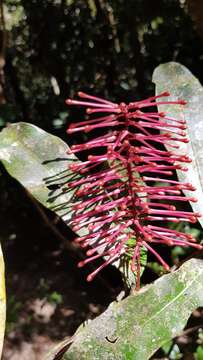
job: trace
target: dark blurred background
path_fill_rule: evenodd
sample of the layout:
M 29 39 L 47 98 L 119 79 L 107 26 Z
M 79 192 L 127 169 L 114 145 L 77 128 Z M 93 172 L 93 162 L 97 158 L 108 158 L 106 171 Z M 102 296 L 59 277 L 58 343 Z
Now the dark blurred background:
M 65 106 L 65 98 L 74 96 L 79 89 L 117 101 L 128 101 L 141 98 L 153 94 L 154 86 L 151 81 L 152 73 L 156 66 L 163 62 L 176 61 L 186 65 L 203 83 L 203 0 L 197 0 L 67 0 L 0 0 L 0 129 L 12 122 L 24 121 L 32 123 L 69 142 L 66 130 L 68 122 L 77 114 Z M 86 272 L 76 269 L 77 255 L 69 253 L 57 232 L 63 237 L 71 237 L 65 225 L 51 213 L 33 202 L 22 187 L 7 174 L 3 167 L 0 167 L 0 236 L 5 256 L 8 300 L 7 333 L 3 359 L 17 359 L 42 360 L 44 353 L 57 341 L 73 333 L 79 324 L 86 319 L 98 315 L 116 296 L 122 288 L 122 283 L 119 273 L 112 267 L 104 271 L 103 275 L 92 284 L 87 284 L 85 280 Z M 168 350 L 160 350 L 156 358 L 175 359 L 203 359 L 203 346 L 202 357 L 197 357 L 201 347 L 201 335 L 199 329 L 183 343 L 173 342 Z M 157 277 L 158 269 L 152 266 L 154 272 L 147 271 L 143 281 L 148 282 Z M 201 309 L 191 320 L 193 326 L 203 322 Z M 195 232 L 201 238 L 201 233 L 198 227 L 189 230 Z M 176 253 L 176 259 L 182 254 Z M 56 232 L 50 224 L 55 226 Z

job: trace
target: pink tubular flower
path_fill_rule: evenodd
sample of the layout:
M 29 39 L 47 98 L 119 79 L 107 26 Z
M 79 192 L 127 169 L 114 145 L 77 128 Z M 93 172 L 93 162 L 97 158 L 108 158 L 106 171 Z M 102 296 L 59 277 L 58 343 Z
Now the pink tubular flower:
M 191 183 L 181 183 L 173 179 L 173 170 L 188 171 L 183 163 L 190 163 L 191 159 L 186 155 L 181 155 L 175 152 L 180 142 L 188 142 L 185 131 L 186 125 L 184 120 L 171 117 L 162 112 L 156 112 L 157 105 L 166 104 L 183 105 L 187 102 L 182 100 L 168 101 L 161 99 L 169 96 L 168 91 L 141 101 L 117 104 L 79 91 L 78 96 L 84 100 L 66 100 L 67 105 L 77 105 L 87 107 L 86 111 L 88 115 L 95 114 L 87 120 L 75 124 L 71 124 L 67 132 L 71 134 L 79 131 L 90 132 L 96 129 L 103 129 L 104 134 L 83 144 L 73 145 L 71 149 L 74 154 L 87 150 L 96 150 L 96 155 L 89 155 L 86 161 L 70 165 L 71 170 L 77 173 L 84 174 L 83 177 L 68 184 L 70 188 L 80 188 L 76 192 L 77 202 L 74 207 L 74 214 L 72 218 L 72 226 L 75 231 L 88 228 L 88 234 L 77 238 L 76 241 L 83 247 L 92 247 L 87 252 L 87 259 L 78 263 L 80 267 L 100 257 L 105 257 L 105 262 L 88 276 L 86 280 L 91 281 L 99 271 L 125 254 L 129 253 L 129 243 L 134 239 L 133 250 L 131 244 L 131 267 L 133 271 L 137 271 L 137 285 L 139 289 L 140 277 L 140 250 L 143 246 L 155 256 L 166 270 L 170 268 L 153 247 L 157 244 L 165 244 L 171 246 L 191 246 L 198 249 L 203 248 L 191 235 L 167 228 L 168 221 L 178 223 L 183 221 L 194 223 L 201 214 L 193 212 L 178 210 L 171 202 L 197 201 L 196 197 L 184 197 L 181 190 L 195 191 Z M 150 108 L 151 112 L 144 112 L 144 108 Z M 164 146 L 172 148 L 169 152 Z

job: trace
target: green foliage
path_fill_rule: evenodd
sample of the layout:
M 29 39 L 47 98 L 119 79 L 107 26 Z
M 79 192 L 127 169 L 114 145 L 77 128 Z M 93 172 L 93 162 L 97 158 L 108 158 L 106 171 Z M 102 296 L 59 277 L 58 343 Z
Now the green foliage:
M 8 40 L 6 55 L 5 78 L 5 92 L 7 103 L 0 108 L 0 127 L 19 120 L 31 122 L 66 139 L 65 131 L 67 119 L 74 115 L 70 110 L 69 115 L 63 101 L 78 90 L 90 90 L 110 98 L 124 101 L 142 97 L 153 92 L 151 81 L 151 75 L 153 70 L 158 64 L 175 59 L 188 67 L 203 82 L 202 51 L 202 45 L 194 30 L 186 8 L 180 0 L 156 0 L 151 7 L 152 0 L 107 1 L 57 0 L 5 0 L 4 2 Z M 60 172 L 61 164 L 44 164 L 41 175 L 37 162 L 31 151 L 28 158 L 27 172 L 38 181 L 39 188 L 27 184 L 25 177 L 22 182 L 44 204 L 50 208 L 56 205 L 57 213 L 63 215 L 65 210 L 57 197 L 51 203 L 47 204 L 47 195 L 51 191 L 42 180 L 44 176 L 50 177 L 51 173 L 51 167 Z M 1 210 L 5 209 L 9 200 L 5 178 L 1 177 Z M 188 248 L 184 251 L 177 247 L 172 251 L 172 258 L 178 263 L 181 258 L 187 254 Z M 186 232 L 196 232 L 196 236 L 201 238 L 200 230 L 187 225 Z M 197 360 L 202 359 L 202 344 L 199 344 L 195 354 Z M 158 275 L 162 272 L 156 263 L 149 264 Z M 61 301 L 60 294 L 53 292 L 50 296 L 55 301 Z M 175 345 L 172 356 L 178 356 L 179 350 Z M 18 309 L 14 307 L 12 317 L 17 316 Z M 52 189 L 54 194 L 58 194 L 58 189 Z M 67 146 L 62 143 L 62 152 Z M 33 166 L 29 165 L 30 160 L 35 162 Z M 174 88 L 174 77 L 170 87 Z M 15 219 L 11 220 L 15 230 Z M 46 140 L 46 136 L 42 136 L 41 140 Z M 165 79 L 161 84 L 165 86 Z M 20 155 L 18 159 L 20 165 Z
M 203 88 L 198 80 L 187 68 L 180 64 L 173 62 L 159 65 L 154 72 L 153 80 L 156 85 L 156 93 L 158 94 L 167 89 L 171 94 L 170 99 L 173 100 L 178 98 L 187 101 L 187 103 L 184 108 L 176 107 L 172 107 L 169 105 L 163 105 L 159 106 L 159 110 L 165 112 L 170 116 L 178 118 L 183 118 L 186 120 L 187 128 L 187 135 L 190 141 L 187 143 L 181 143 L 177 152 L 181 154 L 187 154 L 192 160 L 191 164 L 187 164 L 188 171 L 185 172 L 177 170 L 177 174 L 180 180 L 179 181 L 192 183 L 196 189 L 195 196 L 198 201 L 196 202 L 190 202 L 193 210 L 201 213 L 203 206 L 203 187 L 202 182 L 203 160 L 203 149 L 202 145 L 203 141 L 202 122 L 203 100 Z M 182 190 L 186 196 L 190 196 L 191 192 L 187 190 Z M 202 226 L 203 224 L 203 220 L 202 216 L 199 220 Z M 170 145 L 167 149 L 171 149 Z
M 108 360 L 112 359 L 117 360 L 122 359 L 135 360 L 146 360 L 161 346 L 168 343 L 170 339 L 178 335 L 185 325 L 192 311 L 196 308 L 203 305 L 203 285 L 202 281 L 203 269 L 203 261 L 194 259 L 187 262 L 177 271 L 159 278 L 155 283 L 146 287 L 139 292 L 117 303 L 112 303 L 106 311 L 101 315 L 84 327 L 80 326 L 75 335 L 73 343 L 70 348 L 63 357 L 63 360 L 73 360 L 77 359 L 86 360 Z M 172 353 L 173 355 L 172 359 L 179 359 L 177 346 L 174 346 Z M 47 358 L 47 360 L 53 360 L 52 352 Z M 64 348 L 62 343 L 58 348 L 58 352 Z
M 61 294 L 55 291 L 50 294 L 49 295 L 47 299 L 47 301 L 54 304 L 59 305 L 63 303 L 63 298 Z
M 38 290 L 40 298 L 43 299 L 52 304 L 59 305 L 63 303 L 63 297 L 59 292 L 55 291 L 51 291 L 50 286 L 43 277 L 40 279 L 39 288 Z
M 166 273 L 166 270 L 163 268 L 164 267 L 156 262 L 148 262 L 146 266 L 152 270 L 153 272 L 159 276 L 164 275 L 162 274 Z M 181 246 L 180 249 L 182 249 Z
M 67 168 L 68 163 L 79 160 L 72 154 L 67 155 L 69 148 L 61 139 L 46 132 L 33 125 L 25 123 L 19 123 L 8 126 L 0 134 L 0 158 L 8 172 L 20 182 L 23 186 L 27 188 L 36 199 L 51 210 L 55 210 L 58 215 L 62 217 L 67 223 L 71 216 L 71 210 L 69 204 L 73 192 L 67 191 L 66 184 L 73 174 Z
M 10 295 L 7 302 L 7 313 L 6 328 L 6 332 L 7 334 L 11 332 L 13 329 L 18 319 L 19 313 L 23 306 L 22 302 L 21 302 L 17 300 L 15 295 Z
M 200 327 L 199 332 L 197 342 L 199 345 L 197 347 L 195 354 L 195 360 L 203 360 L 203 329 L 201 328 Z
M 198 346 L 196 351 L 195 354 L 195 359 L 198 360 L 203 360 L 203 346 Z
M 83 330 L 79 329 L 74 342 L 64 359 L 76 359 L 79 355 L 80 359 L 111 359 L 110 355 L 113 350 L 115 359 L 125 356 L 130 359 L 147 359 L 161 346 L 180 333 L 193 309 L 202 305 L 202 285 L 201 278 L 203 269 L 202 262 L 193 260 L 184 264 L 181 269 L 174 273 L 164 276 L 149 287 L 143 288 L 141 292 L 125 299 L 117 304 L 112 304 L 107 311 L 88 325 Z M 67 164 L 78 160 L 74 155 L 67 153 L 68 147 L 61 139 L 49 134 L 35 126 L 24 123 L 19 123 L 8 126 L 0 133 L 0 158 L 9 173 L 19 181 L 44 205 L 57 213 L 68 224 L 70 220 L 74 194 L 66 190 L 66 185 L 73 175 L 71 171 L 67 171 Z M 199 175 L 197 167 L 191 167 L 188 176 L 199 189 L 199 199 L 201 200 L 202 190 L 199 184 Z M 60 304 L 63 300 L 61 294 L 53 292 L 44 295 L 49 303 Z M 195 79 L 190 73 L 190 81 L 181 83 L 175 96 L 179 97 L 182 90 L 187 83 L 187 94 L 191 94 L 190 85 L 197 84 Z M 175 343 L 170 353 L 172 359 L 179 359 L 182 355 L 179 350 L 178 345 Z M 164 271 L 155 263 L 149 264 L 154 272 L 160 275 Z M 128 273 L 128 265 L 120 268 L 127 277 L 131 284 L 135 281 Z M 178 259 L 182 254 L 177 246 L 174 250 L 173 257 Z M 156 83 L 163 84 L 166 77 L 157 77 L 158 70 L 156 70 Z M 189 231 L 197 236 L 201 235 L 198 230 L 190 227 Z M 142 253 L 142 266 L 146 265 L 146 253 Z M 113 348 L 111 338 L 119 340 Z M 45 282 L 41 290 L 48 292 Z M 201 352 L 201 344 L 197 349 L 197 357 Z M 199 154 L 195 156 L 196 163 L 200 160 Z M 129 245 L 133 246 L 135 239 L 131 239 Z M 172 67 L 179 67 L 180 65 L 172 63 Z M 134 307 L 136 311 L 135 316 L 132 315 Z M 154 319 L 159 326 L 155 328 Z M 195 127 L 191 126 L 190 135 Z M 134 338 L 140 332 L 142 336 Z M 195 126 L 199 124 L 196 117 Z M 200 94 L 202 89 L 198 84 Z M 185 70 L 181 68 L 182 75 Z

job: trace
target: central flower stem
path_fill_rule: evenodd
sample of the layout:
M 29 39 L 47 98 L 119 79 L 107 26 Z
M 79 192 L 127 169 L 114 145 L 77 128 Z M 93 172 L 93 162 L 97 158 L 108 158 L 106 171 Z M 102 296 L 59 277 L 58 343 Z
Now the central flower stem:
M 132 165 L 132 154 L 130 150 L 130 148 L 128 148 L 127 153 L 127 159 L 128 163 L 127 164 L 128 184 L 128 189 L 131 200 L 132 208 L 131 210 L 134 221 L 133 227 L 134 229 L 136 240 L 136 246 L 139 246 L 139 242 L 141 245 L 141 237 L 140 230 L 137 225 L 137 223 L 139 220 L 138 212 L 139 210 L 137 204 L 138 196 L 134 190 L 134 182 Z M 141 256 L 137 256 L 137 262 L 136 267 L 137 269 L 136 274 L 136 290 L 140 290 L 140 257 Z M 125 115 L 125 126 L 128 133 L 126 137 L 126 139 L 129 143 L 130 146 L 129 131 L 129 121 L 126 113 Z M 140 255 L 140 251 L 137 253 Z

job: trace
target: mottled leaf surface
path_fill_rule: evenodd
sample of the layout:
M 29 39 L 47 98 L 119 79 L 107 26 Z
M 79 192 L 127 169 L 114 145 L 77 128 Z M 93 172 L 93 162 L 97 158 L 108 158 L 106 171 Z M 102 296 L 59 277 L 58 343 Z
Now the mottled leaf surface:
M 189 196 L 193 195 L 198 199 L 197 203 L 191 203 L 193 210 L 198 212 L 203 213 L 203 88 L 198 80 L 186 67 L 178 63 L 172 62 L 159 65 L 155 70 L 153 76 L 153 81 L 156 86 L 156 95 L 164 91 L 170 91 L 171 96 L 168 98 L 172 100 L 183 99 L 187 101 L 186 106 L 163 105 L 159 106 L 159 110 L 177 118 L 184 117 L 187 123 L 187 135 L 190 141 L 188 144 L 180 143 L 180 147 L 177 151 L 182 154 L 186 154 L 190 156 L 192 160 L 192 163 L 185 165 L 189 168 L 187 172 L 177 171 L 178 176 L 181 181 L 191 183 L 197 188 L 196 192 L 192 192 L 184 189 L 185 196 Z M 202 226 L 203 224 L 203 217 L 199 219 Z
M 85 326 L 81 325 L 72 339 L 73 343 L 63 357 L 63 360 L 136 360 L 147 360 L 159 348 L 166 343 L 172 338 L 180 334 L 186 323 L 192 311 L 203 304 L 203 260 L 192 259 L 182 265 L 182 267 L 177 271 L 163 276 L 150 285 L 146 286 L 135 295 L 131 295 L 122 301 L 112 303 L 104 313 Z M 52 351 L 46 360 L 52 360 L 57 358 L 55 353 Z M 62 352 L 64 342 L 61 346 L 61 349 L 59 344 L 57 350 Z
M 68 169 L 68 165 L 72 162 L 78 161 L 75 155 L 66 153 L 69 151 L 67 144 L 57 137 L 52 135 L 33 125 L 22 122 L 10 125 L 2 130 L 0 134 L 0 159 L 11 176 L 15 178 L 40 202 L 45 206 L 54 211 L 68 224 L 70 218 L 72 213 L 71 203 L 73 195 L 73 190 L 70 191 L 67 187 L 67 183 L 73 178 L 74 174 Z

